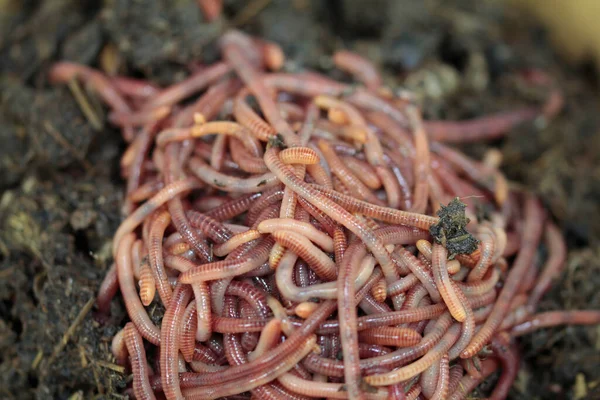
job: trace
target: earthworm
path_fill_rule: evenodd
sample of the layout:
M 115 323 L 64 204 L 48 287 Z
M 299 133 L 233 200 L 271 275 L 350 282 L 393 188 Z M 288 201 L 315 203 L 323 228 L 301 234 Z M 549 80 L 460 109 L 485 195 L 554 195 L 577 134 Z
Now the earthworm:
M 180 112 L 175 117 L 173 123 L 173 128 L 179 128 L 188 127 L 201 120 L 210 120 L 217 116 L 229 97 L 235 94 L 240 89 L 241 85 L 237 79 L 230 79 L 224 78 L 219 81 L 209 86 L 205 93 L 192 103 L 182 108 Z
M 344 362 L 344 376 L 348 393 L 349 399 L 359 399 L 364 397 L 360 388 L 359 383 L 361 376 L 359 363 L 358 342 L 359 340 L 356 328 L 357 324 L 357 315 L 354 300 L 355 293 L 354 280 L 357 273 L 359 257 L 355 253 L 360 253 L 360 246 L 355 245 L 351 245 L 345 253 L 341 262 L 337 284 L 338 298 L 338 316 L 340 323 L 340 334 L 342 346 Z
M 191 225 L 195 228 L 200 230 L 205 235 L 218 245 L 224 243 L 232 237 L 232 232 L 221 223 L 209 216 L 193 210 L 188 210 L 186 215 Z
M 541 328 L 549 327 L 566 324 L 589 325 L 600 324 L 600 311 L 592 310 L 576 310 L 574 311 L 552 311 L 535 314 L 530 317 L 523 323 L 514 327 L 511 332 L 512 335 L 519 336 L 523 335 Z
M 111 344 L 111 352 L 115 359 L 118 365 L 125 365 L 127 361 L 128 354 L 127 349 L 125 342 L 125 329 L 121 329 L 113 338 Z
M 128 200 L 133 203 L 137 203 L 142 202 L 148 199 L 154 195 L 160 190 L 164 188 L 164 182 L 156 180 L 150 180 L 142 184 L 135 189 L 128 193 Z M 132 181 L 132 187 L 134 184 L 132 179 Z
M 232 394 L 241 393 L 259 386 L 271 381 L 289 370 L 299 361 L 314 349 L 316 338 L 312 336 L 305 340 L 285 358 L 280 362 L 268 370 L 258 370 L 245 377 L 239 379 L 208 386 L 186 389 L 184 391 L 185 398 L 190 400 L 199 399 L 212 399 L 226 396 Z
M 138 296 L 134 281 L 130 249 L 135 239 L 135 235 L 130 233 L 124 236 L 119 244 L 115 262 L 117 267 L 119 287 L 123 296 L 128 314 L 141 335 L 147 340 L 156 345 L 160 344 L 160 330 L 151 321 Z
M 143 305 L 148 307 L 153 300 L 155 296 L 156 290 L 156 281 L 151 269 L 148 264 L 144 263 L 140 268 L 139 285 L 139 295 Z
M 403 211 L 368 203 L 352 197 L 318 186 L 314 186 L 314 189 L 320 193 L 325 197 L 335 202 L 349 211 L 362 214 L 387 223 L 411 226 L 424 230 L 428 230 L 430 226 L 438 222 L 439 218 L 413 212 Z
M 242 171 L 255 174 L 258 173 L 265 173 L 267 169 L 265 164 L 261 157 L 257 157 L 252 155 L 248 151 L 243 145 L 241 141 L 235 138 L 231 138 L 229 142 L 229 146 L 231 154 L 233 161 L 237 163 Z
M 167 399 L 183 399 L 179 382 L 178 354 L 180 346 L 179 327 L 181 321 L 187 305 L 192 295 L 192 291 L 189 285 L 178 284 L 174 290 L 162 322 L 160 356 L 162 369 L 161 370 L 161 380 L 164 393 Z
M 211 168 L 208 164 L 198 157 L 192 157 L 189 162 L 190 171 L 200 179 L 216 189 L 229 192 L 254 193 L 270 188 L 278 184 L 277 178 L 271 173 L 267 173 L 249 178 L 244 179 L 224 174 Z
M 139 224 L 143 222 L 145 218 L 165 203 L 182 192 L 184 192 L 201 187 L 201 185 L 195 178 L 189 178 L 184 180 L 175 182 L 165 187 L 161 190 L 149 200 L 139 207 L 123 221 L 115 233 L 113 243 L 113 254 L 116 254 L 117 247 L 121 239 L 127 234 L 133 231 Z
M 371 328 L 363 330 L 359 334 L 359 339 L 363 342 L 386 346 L 403 347 L 407 347 L 415 345 L 422 339 L 421 335 L 417 332 L 409 328 L 385 327 L 378 327 L 376 328 Z
M 500 273 L 498 269 L 494 268 L 489 274 L 489 278 L 475 282 L 466 283 L 457 281 L 455 283 L 458 288 L 467 296 L 471 296 L 480 295 L 492 290 L 500 279 Z
M 334 262 L 322 251 L 311 243 L 305 236 L 299 235 L 293 232 L 284 230 L 279 230 L 271 234 L 276 242 L 284 246 L 308 263 L 309 265 L 319 276 L 328 281 L 334 280 L 337 275 L 337 269 Z
M 111 123 L 120 126 L 139 126 L 149 124 L 155 122 L 164 118 L 171 112 L 171 108 L 168 106 L 160 106 L 153 109 L 143 110 L 135 112 L 113 112 L 109 114 L 108 118 Z
M 243 213 L 248 210 L 253 203 L 263 195 L 262 193 L 250 193 L 228 201 L 219 206 L 206 211 L 205 215 L 213 218 L 218 221 L 225 221 Z
M 381 78 L 375 66 L 371 62 L 357 54 L 349 51 L 342 50 L 336 52 L 333 57 L 333 61 L 337 67 L 357 77 L 357 80 L 365 84 L 366 87 L 370 90 L 377 90 L 382 84 Z
M 295 314 L 301 318 L 306 319 L 318 306 L 318 304 L 313 302 L 302 302 L 296 306 L 294 310 Z
M 104 314 L 108 314 L 110 310 L 110 304 L 113 298 L 116 294 L 119 289 L 118 275 L 117 266 L 115 262 L 109 268 L 101 284 L 97 294 L 96 300 L 96 304 L 100 313 Z
M 268 259 L 268 253 L 273 242 L 271 238 L 266 238 L 258 245 L 242 260 L 238 260 L 218 261 L 196 266 L 184 272 L 179 276 L 179 280 L 184 283 L 192 283 L 200 281 L 208 281 L 238 275 L 258 267 Z
M 256 44 L 261 51 L 264 61 L 265 67 L 273 71 L 280 70 L 285 62 L 285 55 L 283 51 L 279 45 L 273 42 L 263 39 L 257 38 L 253 38 L 254 43 Z
M 480 281 L 485 275 L 492 262 L 495 251 L 495 236 L 490 228 L 481 225 L 479 234 L 480 246 L 480 257 L 475 267 L 471 271 L 467 277 L 467 282 Z
M 224 337 L 224 347 L 227 358 L 232 365 L 240 365 L 246 363 L 247 359 L 242 348 L 240 341 L 236 335 L 230 334 L 226 334 Z M 259 387 L 252 390 L 252 393 L 261 397 L 262 398 L 281 398 L 275 391 L 271 384 Z M 230 296 L 227 299 L 227 310 L 226 314 L 230 317 L 236 317 L 235 304 Z
M 171 216 L 167 211 L 161 212 L 155 217 L 150 229 L 148 240 L 149 240 L 149 257 L 150 269 L 154 277 L 158 292 L 164 304 L 168 304 L 170 300 L 172 292 L 167 276 L 163 261 L 162 243 L 165 230 L 171 222 Z
M 341 229 L 335 221 L 321 210 L 306 200 L 301 197 L 298 200 L 299 204 L 317 221 L 321 224 L 321 226 L 330 236 L 334 236 L 334 242 L 335 240 L 334 232 L 339 228 Z M 339 236 L 338 239 L 342 239 Z
M 492 312 L 480 330 L 476 333 L 471 342 L 461 354 L 461 358 L 469 358 L 478 353 L 481 349 L 491 338 L 501 323 L 508 310 L 511 300 L 518 290 L 521 279 L 532 261 L 540 239 L 544 214 L 537 199 L 530 195 L 525 198 L 525 224 L 523 229 L 522 244 L 520 251 L 509 273 L 496 301 Z
M 205 88 L 212 83 L 220 79 L 230 72 L 230 68 L 224 63 L 217 63 L 191 75 L 182 81 L 162 90 L 154 96 L 145 104 L 144 108 L 149 109 L 167 105 L 172 105 Z
M 430 400 L 443 400 L 447 398 L 448 391 L 449 387 L 449 359 L 448 355 L 444 355 L 440 362 L 439 372 L 439 376 L 437 384 L 435 391 L 430 398 Z
M 215 256 L 221 257 L 225 256 L 241 245 L 257 239 L 261 237 L 261 232 L 255 229 L 251 229 L 235 235 L 225 242 L 218 245 L 213 248 L 213 252 Z
M 382 185 L 381 180 L 373 166 L 365 162 L 354 157 L 347 156 L 343 156 L 341 159 L 348 169 L 370 189 L 373 190 L 379 189 Z
M 465 312 L 465 319 L 462 324 L 462 328 L 460 337 L 448 351 L 447 355 L 452 359 L 457 358 L 467 345 L 469 344 L 473 337 L 475 332 L 475 318 L 474 313 L 469 301 L 461 289 L 456 284 L 454 281 L 450 281 L 450 284 L 457 296 L 458 302 L 459 300 Z
M 490 400 L 499 400 L 507 398 L 510 389 L 517 376 L 519 367 L 519 357 L 517 349 L 511 344 L 509 339 L 506 334 L 501 333 L 494 338 L 491 343 L 492 350 L 500 362 L 502 373 L 499 380 L 490 396 Z
M 387 296 L 394 296 L 407 291 L 419 282 L 419 279 L 413 274 L 411 273 L 387 285 Z
M 401 204 L 402 197 L 402 189 L 396 177 L 392 171 L 382 166 L 376 166 L 376 171 L 382 183 L 385 190 L 388 204 L 387 205 L 392 208 L 399 208 Z
M 275 136 L 277 132 L 274 128 L 257 115 L 251 107 L 246 103 L 245 99 L 249 93 L 247 89 L 242 89 L 236 97 L 234 101 L 233 114 L 237 122 L 246 127 L 254 135 L 260 140 L 266 142 L 271 138 Z
M 262 355 L 268 350 L 276 346 L 281 338 L 281 321 L 275 318 L 270 320 L 261 331 L 260 339 L 257 345 L 253 351 L 248 354 L 248 360 L 252 361 Z
M 188 305 L 182 317 L 183 322 L 180 331 L 180 350 L 184 358 L 188 362 L 193 362 L 196 339 L 196 335 L 198 323 L 196 305 L 196 301 L 194 298 Z
M 459 142 L 463 143 L 476 141 L 493 139 L 501 136 L 517 125 L 527 121 L 532 120 L 539 114 L 539 110 L 535 108 L 529 107 L 499 113 L 466 121 L 429 121 L 425 123 L 426 130 L 429 137 L 432 141 L 437 141 L 453 143 Z
M 223 0 L 197 0 L 198 5 L 201 9 L 204 17 L 207 22 L 212 22 L 219 17 L 222 11 L 223 4 Z
M 371 294 L 376 301 L 380 303 L 382 303 L 386 300 L 387 296 L 387 285 L 385 281 L 385 279 L 379 279 L 376 284 L 375 284 L 371 290 Z
M 142 337 L 136 329 L 134 323 L 128 322 L 123 330 L 124 334 L 124 339 L 130 359 L 131 366 L 133 374 L 133 388 L 136 398 L 146 400 L 151 400 L 156 398 L 153 391 L 148 378 L 148 370 L 145 351 Z
M 308 396 L 312 398 L 348 399 L 349 397 L 344 385 L 337 383 L 316 382 L 303 379 L 290 373 L 285 373 L 278 378 L 278 381 L 286 388 L 293 392 Z M 365 398 L 370 400 L 381 399 L 387 399 L 387 390 L 385 391 L 379 389 L 374 393 L 366 393 Z
M 549 288 L 553 280 L 558 276 L 565 265 L 567 249 L 564 239 L 559 229 L 552 222 L 547 222 L 545 232 L 545 240 L 549 253 L 548 259 L 542 272 L 536 280 L 535 285 L 530 293 L 527 305 L 531 312 L 536 309 L 539 301 L 544 294 Z
M 272 234 L 278 231 L 288 231 L 305 237 L 318 245 L 325 251 L 330 253 L 334 251 L 334 246 L 333 239 L 324 233 L 318 230 L 312 225 L 309 223 L 299 221 L 295 219 L 290 219 L 279 218 L 275 219 L 265 220 L 259 223 L 256 228 L 259 233 L 270 233 Z
M 236 71 L 239 76 L 256 98 L 267 120 L 274 128 L 277 132 L 281 134 L 288 145 L 293 145 L 298 143 L 298 138 L 289 125 L 280 115 L 277 106 L 271 97 L 269 91 L 260 78 L 260 74 L 250 60 L 245 57 L 243 48 L 250 49 L 254 47 L 248 37 L 239 32 L 231 31 L 222 37 L 220 43 L 223 50 L 223 56 L 227 63 Z
M 451 400 L 461 400 L 467 398 L 468 394 L 473 390 L 486 378 L 490 375 L 497 369 L 498 365 L 497 361 L 492 358 L 482 361 L 481 372 L 481 377 L 475 378 L 468 375 L 464 375 L 458 382 L 457 387 L 452 394 L 448 399 Z
M 319 163 L 319 155 L 313 149 L 306 147 L 295 147 L 282 150 L 279 155 L 281 161 L 285 164 L 303 164 L 308 165 L 315 164 Z
M 422 119 L 418 110 L 414 106 L 410 106 L 406 109 L 410 125 L 413 135 L 415 150 L 414 183 L 413 198 L 413 202 L 411 211 L 419 213 L 424 213 L 427 204 L 428 188 L 428 180 L 430 165 L 430 154 L 428 141 Z
M 222 170 L 225 161 L 225 157 L 226 149 L 228 145 L 229 141 L 227 136 L 223 135 L 217 135 L 213 143 L 213 145 L 210 160 L 210 166 L 218 171 Z M 233 159 L 233 151 L 231 155 Z M 232 161 L 237 162 L 236 159 Z
M 456 389 L 458 386 L 460 379 L 463 377 L 464 373 L 463 367 L 459 364 L 454 364 L 451 368 L 450 366 L 449 374 L 449 378 L 448 393 L 454 393 Z
M 402 247 L 397 247 L 398 252 L 397 253 L 402 261 L 408 268 L 420 281 L 431 297 L 434 302 L 439 302 L 441 299 L 436 283 L 432 275 L 418 259 L 404 248 Z
M 211 301 L 209 288 L 206 282 L 197 282 L 192 285 L 192 287 L 196 303 L 196 329 L 195 336 L 196 340 L 202 342 L 206 341 L 211 337 L 212 331 L 212 318 Z
M 438 290 L 453 317 L 459 322 L 463 322 L 466 317 L 466 311 L 464 305 L 459 299 L 455 289 L 451 284 L 451 280 L 446 266 L 447 250 L 442 246 L 434 243 L 432 253 L 432 268 L 434 280 Z
M 144 126 L 134 141 L 130 146 L 130 148 L 134 149 L 133 159 L 128 169 L 129 174 L 127 178 L 127 193 L 131 202 L 141 201 L 146 199 L 146 197 L 138 198 L 133 193 L 140 187 L 141 179 L 143 174 L 143 170 L 142 166 L 146 158 L 156 131 L 156 124 L 149 124 L 151 125 Z
M 328 143 L 322 140 L 319 140 L 318 145 L 332 171 L 352 193 L 358 195 L 358 197 L 371 203 L 379 205 L 383 204 L 362 181 L 356 177 L 349 168 L 347 168 Z
M 261 196 L 258 200 L 254 201 L 252 205 L 248 209 L 246 216 L 246 220 L 247 224 L 251 226 L 255 225 L 257 221 L 257 217 L 264 211 L 264 209 L 269 207 L 269 206 L 277 204 L 282 201 L 284 194 L 284 190 L 277 186 L 276 187 L 268 189 L 262 192 Z
M 123 94 L 128 97 L 143 98 L 148 98 L 156 95 L 159 91 L 159 87 L 146 80 L 131 78 L 123 76 L 114 76 L 110 78 L 113 85 Z
M 419 360 L 393 371 L 386 373 L 367 376 L 363 379 L 369 384 L 375 386 L 382 386 L 387 385 L 412 378 L 423 371 L 433 363 L 441 359 L 458 338 L 460 329 L 460 325 L 453 325 L 446 333 L 436 345 L 421 358 Z
M 49 78 L 52 83 L 67 83 L 73 79 L 80 78 L 90 85 L 111 108 L 117 111 L 127 113 L 131 113 L 131 108 L 110 80 L 102 73 L 83 65 L 69 62 L 59 62 L 52 67 L 49 73 Z
M 440 360 L 440 363 L 435 363 L 428 368 L 420 375 L 419 379 L 419 383 L 421 387 L 423 395 L 427 398 L 431 398 L 435 391 L 440 375 L 440 368 L 442 360 Z

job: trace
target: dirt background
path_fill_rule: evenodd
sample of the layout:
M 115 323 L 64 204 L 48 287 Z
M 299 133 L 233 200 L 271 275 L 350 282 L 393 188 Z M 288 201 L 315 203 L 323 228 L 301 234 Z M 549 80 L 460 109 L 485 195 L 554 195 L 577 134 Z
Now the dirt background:
M 118 159 L 124 145 L 116 131 L 106 123 L 94 129 L 83 116 L 69 88 L 48 86 L 45 72 L 55 60 L 66 59 L 102 68 L 107 72 L 147 77 L 164 85 L 184 78 L 195 61 L 211 62 L 219 56 L 213 39 L 230 26 L 279 42 L 290 57 L 285 69 L 292 70 L 308 66 L 347 79 L 332 68 L 330 56 L 334 49 L 349 48 L 370 57 L 384 68 L 388 84 L 406 86 L 418 92 L 428 117 L 461 119 L 539 101 L 541 95 L 519 85 L 517 75 L 523 69 L 538 68 L 550 74 L 566 95 L 566 108 L 551 124 L 531 123 L 517 128 L 508 137 L 495 143 L 505 155 L 503 167 L 511 179 L 539 193 L 567 236 L 570 248 L 568 267 L 542 305 L 542 309 L 600 308 L 600 132 L 598 85 L 592 68 L 569 66 L 554 54 L 543 30 L 514 11 L 505 9 L 499 1 L 337 0 L 252 1 L 227 0 L 222 18 L 207 25 L 194 0 L 48 0 L 0 0 L 0 397 L 10 399 L 116 399 L 131 378 L 113 365 L 109 349 L 111 337 L 126 320 L 122 303 L 114 301 L 111 320 L 98 320 L 93 307 L 94 294 L 111 261 L 110 248 L 112 234 L 118 225 L 123 186 L 118 174 Z M 510 396 L 515 399 L 600 399 L 600 327 L 548 329 L 522 339 L 523 368 Z M 474 146 L 466 150 L 481 155 L 483 146 Z

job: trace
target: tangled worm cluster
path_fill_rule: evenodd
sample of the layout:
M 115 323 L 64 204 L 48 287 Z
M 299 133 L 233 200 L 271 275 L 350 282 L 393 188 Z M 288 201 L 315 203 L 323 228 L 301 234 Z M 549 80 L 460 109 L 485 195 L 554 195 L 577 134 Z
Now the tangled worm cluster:
M 533 195 L 512 190 L 498 169 L 499 153 L 491 151 L 484 161 L 476 161 L 447 146 L 447 142 L 465 142 L 497 137 L 522 121 L 550 117 L 560 106 L 561 95 L 552 90 L 547 103 L 465 122 L 423 121 L 409 93 L 387 90 L 373 65 L 356 55 L 345 51 L 334 54 L 335 65 L 356 79 L 354 84 L 340 83 L 313 72 L 279 73 L 285 57 L 276 45 L 230 31 L 220 40 L 223 61 L 194 71 L 188 79 L 163 89 L 142 80 L 108 76 L 85 66 L 65 62 L 54 65 L 49 77 L 54 83 L 78 79 L 93 89 L 112 110 L 108 119 L 121 129 L 129 146 L 120 163 L 127 185 L 124 220 L 113 238 L 114 263 L 98 294 L 98 309 L 106 314 L 119 288 L 131 320 L 113 340 L 113 353 L 119 363 L 130 365 L 134 376 L 131 390 L 137 399 L 154 399 L 161 392 L 168 399 L 250 398 L 283 399 L 327 398 L 336 399 L 461 399 L 494 371 L 502 370 L 490 399 L 504 399 L 518 371 L 519 355 L 513 338 L 541 327 L 565 323 L 591 324 L 600 322 L 600 311 L 535 313 L 538 303 L 565 262 L 565 241 Z M 544 239 L 549 253 L 542 268 L 536 264 L 536 252 Z M 150 318 L 147 306 L 165 310 L 160 323 Z

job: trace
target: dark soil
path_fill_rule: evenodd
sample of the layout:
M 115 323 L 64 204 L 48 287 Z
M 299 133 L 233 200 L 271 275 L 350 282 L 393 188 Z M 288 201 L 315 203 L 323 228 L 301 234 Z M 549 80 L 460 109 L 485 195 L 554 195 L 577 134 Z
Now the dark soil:
M 281 43 L 290 59 L 285 68 L 293 70 L 307 65 L 346 79 L 331 67 L 331 51 L 344 46 L 364 54 L 385 68 L 387 82 L 395 86 L 403 85 L 417 91 L 429 118 L 465 118 L 539 101 L 541 94 L 520 85 L 517 72 L 534 67 L 549 72 L 566 95 L 566 108 L 553 122 L 525 124 L 498 143 L 505 157 L 504 168 L 510 178 L 539 193 L 566 234 L 570 248 L 568 267 L 542 305 L 543 309 L 576 308 L 600 308 L 600 113 L 594 74 L 568 66 L 553 53 L 541 30 L 503 9 L 497 1 L 333 0 L 272 0 L 260 13 L 248 14 L 248 5 L 261 1 L 227 0 L 223 18 L 206 25 L 194 0 L 47 0 L 2 0 L 0 8 L 0 397 L 10 399 L 60 399 L 117 398 L 130 377 L 114 367 L 109 349 L 111 337 L 126 320 L 121 302 L 114 300 L 111 321 L 98 321 L 90 304 L 110 262 L 110 242 L 118 223 L 122 184 L 118 176 L 118 157 L 124 146 L 115 130 L 106 124 L 95 129 L 86 120 L 68 87 L 51 87 L 45 82 L 48 65 L 61 58 L 124 74 L 149 77 L 163 84 L 182 79 L 193 61 L 213 61 L 218 55 L 214 38 L 231 25 Z M 568 327 L 541 331 L 522 339 L 523 368 L 511 396 L 515 399 L 600 399 L 600 333 L 597 328 Z M 484 147 L 478 145 L 467 149 L 480 156 Z

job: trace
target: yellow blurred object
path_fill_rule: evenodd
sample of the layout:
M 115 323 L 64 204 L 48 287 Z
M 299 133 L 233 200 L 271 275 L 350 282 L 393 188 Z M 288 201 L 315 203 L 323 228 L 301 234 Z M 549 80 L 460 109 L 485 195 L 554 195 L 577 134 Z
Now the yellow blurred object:
M 562 52 L 573 62 L 580 62 L 594 60 L 600 68 L 600 0 L 509 0 L 509 3 L 530 13 L 535 17 L 540 19 L 547 28 L 551 38 Z

